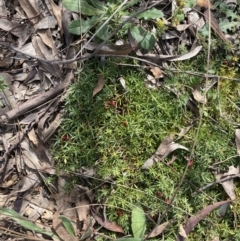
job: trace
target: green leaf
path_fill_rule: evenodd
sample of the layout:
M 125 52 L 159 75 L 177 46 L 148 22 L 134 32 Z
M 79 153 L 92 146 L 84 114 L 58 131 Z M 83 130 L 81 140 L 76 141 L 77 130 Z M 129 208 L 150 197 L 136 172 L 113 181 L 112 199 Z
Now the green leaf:
M 67 8 L 69 10 L 80 13 L 84 15 L 88 15 L 91 16 L 96 15 L 100 15 L 104 13 L 106 11 L 100 10 L 94 7 L 89 4 L 84 0 L 63 0 L 63 6 Z
M 132 230 L 134 238 L 143 238 L 146 228 L 146 220 L 144 212 L 141 206 L 139 205 L 137 205 L 132 211 Z
M 136 41 L 138 43 L 142 43 L 140 44 L 143 49 L 149 50 L 153 48 L 155 44 L 155 40 L 156 42 L 154 35 L 147 31 L 147 32 L 141 27 L 133 26 L 130 30 L 132 36 Z
M 189 1 L 185 1 L 185 8 L 193 8 L 196 4 L 196 0 L 187 0 Z
M 153 8 L 151 9 L 146 11 L 138 15 L 137 18 L 144 18 L 145 20 L 152 19 L 162 18 L 164 14 L 163 13 L 162 11 L 155 8 Z
M 107 8 L 101 1 L 97 0 L 87 0 L 88 3 L 95 7 L 95 8 L 100 9 L 104 11 L 107 11 Z
M 108 29 L 109 29 L 108 25 L 105 25 L 97 34 L 97 35 L 100 39 L 105 40 L 108 36 Z M 102 25 L 103 24 L 99 24 L 97 27 L 98 30 Z
M 222 31 L 222 32 L 227 33 L 229 31 L 235 31 L 235 29 L 239 26 L 239 22 L 235 21 L 237 22 L 233 21 L 229 21 L 228 19 L 224 19 L 224 20 L 219 22 L 219 26 Z
M 59 239 L 58 237 L 51 232 L 49 232 L 41 228 L 36 225 L 31 221 L 23 217 L 18 213 L 13 210 L 5 208 L 0 208 L 0 214 L 4 215 L 12 219 L 18 223 L 20 225 L 25 228 L 34 232 L 35 232 L 47 235 L 51 237 L 53 237 Z
M 135 42 L 140 43 L 143 39 L 145 34 L 145 30 L 141 27 L 133 26 L 130 30 L 132 37 L 137 41 Z
M 180 22 L 184 20 L 185 16 L 184 12 L 183 11 L 179 11 L 179 12 L 176 16 L 177 21 Z
M 154 35 L 149 32 L 148 31 L 145 37 L 141 43 L 141 47 L 144 49 L 149 50 L 153 49 L 153 48 L 155 44 L 156 40 L 154 36 Z
M 127 237 L 125 238 L 121 238 L 115 240 L 117 241 L 142 241 L 142 238 L 141 238 Z
M 71 222 L 66 216 L 61 215 L 57 217 L 60 219 L 61 219 L 64 226 L 68 232 L 70 234 L 74 236 L 76 236 L 75 233 L 74 228 Z
M 85 20 L 73 20 L 68 26 L 68 31 L 73 34 L 78 35 L 80 35 L 87 32 L 98 20 L 98 18 L 94 16 L 90 18 L 88 18 Z
M 130 1 L 125 5 L 122 7 L 122 11 L 123 11 L 130 8 L 131 7 L 141 1 L 139 0 L 132 0 Z

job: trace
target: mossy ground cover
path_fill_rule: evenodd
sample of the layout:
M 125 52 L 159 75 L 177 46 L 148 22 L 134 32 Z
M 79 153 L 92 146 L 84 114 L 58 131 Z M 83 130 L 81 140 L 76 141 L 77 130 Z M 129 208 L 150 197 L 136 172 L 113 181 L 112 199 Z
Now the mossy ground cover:
M 95 167 L 97 171 L 95 177 L 88 180 L 95 195 L 95 202 L 107 204 L 106 213 L 108 220 L 113 221 L 122 226 L 126 233 L 131 233 L 130 218 L 133 205 L 137 203 L 141 204 L 145 211 L 148 218 L 148 232 L 156 224 L 158 217 L 165 213 L 163 220 L 172 222 L 164 233 L 165 240 L 175 240 L 178 233 L 178 227 L 186 221 L 189 216 L 195 214 L 200 210 L 211 203 L 228 199 L 220 185 L 215 185 L 203 192 L 194 196 L 190 195 L 199 188 L 215 180 L 208 167 L 214 163 L 223 161 L 219 168 L 225 168 L 238 163 L 234 138 L 235 123 L 239 122 L 238 97 L 239 83 L 230 79 L 221 79 L 208 93 L 208 103 L 204 106 L 198 104 L 199 110 L 203 112 L 200 129 L 198 134 L 199 119 L 186 105 L 193 89 L 197 84 L 204 85 L 205 78 L 187 74 L 183 71 L 191 70 L 205 73 L 206 54 L 202 53 L 194 59 L 180 63 L 177 67 L 184 72 L 178 74 L 169 72 L 165 78 L 162 86 L 156 89 L 147 89 L 144 83 L 146 73 L 140 68 L 121 66 L 107 61 L 103 64 L 96 59 L 84 63 L 69 91 L 65 101 L 66 114 L 59 131 L 53 151 L 59 170 L 75 172 L 82 166 Z M 172 159 L 172 155 L 147 170 L 142 170 L 141 166 L 156 150 L 161 141 L 172 133 L 177 136 L 181 129 L 192 124 L 190 131 L 178 142 L 192 151 L 193 143 L 196 142 L 192 157 L 193 165 L 189 168 L 184 181 L 174 200 L 173 206 L 169 207 L 168 203 L 172 196 L 187 165 L 186 157 L 190 154 L 182 150 L 174 152 L 177 158 L 172 165 L 165 164 Z M 201 222 L 188 237 L 189 240 L 211 240 L 215 237 L 225 240 L 236 239 L 238 234 L 233 226 L 233 220 L 239 222 L 239 204 L 235 203 L 223 218 L 219 216 L 218 211 L 214 211 Z M 211 66 L 212 73 L 237 77 L 237 69 L 221 63 L 226 56 L 222 55 Z M 99 74 L 104 75 L 105 85 L 101 92 L 93 97 L 92 93 L 97 81 Z M 126 89 L 120 84 L 119 77 L 123 77 L 126 82 Z M 168 89 L 172 88 L 182 95 L 177 96 Z M 237 195 L 240 195 L 239 183 L 235 187 Z M 115 233 L 105 233 L 110 236 L 115 237 Z M 72 182 L 82 181 L 73 177 Z

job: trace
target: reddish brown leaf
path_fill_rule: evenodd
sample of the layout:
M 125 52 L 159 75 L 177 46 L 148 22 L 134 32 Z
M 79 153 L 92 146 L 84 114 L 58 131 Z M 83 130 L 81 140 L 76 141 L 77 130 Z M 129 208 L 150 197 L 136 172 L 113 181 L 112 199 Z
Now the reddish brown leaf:
M 204 208 L 195 216 L 190 217 L 187 222 L 184 228 L 186 234 L 188 235 L 199 222 L 208 215 L 211 211 L 220 206 L 227 203 L 231 202 L 231 200 L 225 200 L 227 201 L 223 201 L 215 203 Z M 177 241 L 182 241 L 186 239 L 180 235 L 178 235 Z
M 103 89 L 104 85 L 104 76 L 103 75 L 99 75 L 98 82 L 93 91 L 93 97 Z
M 113 222 L 110 222 L 106 220 L 104 220 L 100 217 L 93 212 L 95 211 L 92 211 L 92 214 L 95 220 L 103 227 L 108 230 L 115 232 L 122 233 L 124 234 L 124 231 L 122 227 Z

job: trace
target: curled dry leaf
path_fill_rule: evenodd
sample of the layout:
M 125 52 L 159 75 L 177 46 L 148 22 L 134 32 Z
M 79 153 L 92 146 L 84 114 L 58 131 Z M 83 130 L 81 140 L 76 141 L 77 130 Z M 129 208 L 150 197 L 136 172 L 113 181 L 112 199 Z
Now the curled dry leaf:
M 234 190 L 234 186 L 233 179 L 231 179 L 221 183 L 225 191 L 231 199 L 231 200 L 235 200 L 236 199 L 236 195 Z M 221 174 L 215 174 L 215 177 L 217 181 L 221 180 L 223 178 L 228 177 L 226 176 L 236 175 L 240 174 L 239 169 L 240 169 L 239 165 L 236 169 L 234 166 L 230 166 L 228 172 Z
M 93 97 L 102 90 L 104 86 L 104 81 L 105 83 L 104 78 L 104 76 L 103 75 L 99 75 L 98 81 L 96 86 L 95 87 L 93 91 Z
M 173 142 L 173 134 L 172 134 L 166 138 L 160 145 L 157 150 L 155 154 L 146 161 L 142 167 L 142 169 L 148 169 L 155 163 L 161 160 L 162 160 L 169 155 L 169 154 L 177 149 L 182 149 L 188 151 L 189 151 L 188 148 L 185 147 L 177 143 Z

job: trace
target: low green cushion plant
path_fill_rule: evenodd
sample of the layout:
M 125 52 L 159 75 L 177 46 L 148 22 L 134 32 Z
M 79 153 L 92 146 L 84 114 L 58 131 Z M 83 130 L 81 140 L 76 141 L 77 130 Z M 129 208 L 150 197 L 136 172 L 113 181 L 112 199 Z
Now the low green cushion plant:
M 185 108 L 186 101 L 195 85 L 202 82 L 201 78 L 185 74 L 171 75 L 169 79 L 165 77 L 165 84 L 175 88 L 182 92 L 183 97 L 178 98 L 170 91 L 163 86 L 153 90 L 145 87 L 144 80 L 146 74 L 143 70 L 115 65 L 109 62 L 101 63 L 96 60 L 84 63 L 83 69 L 76 75 L 79 79 L 73 83 L 65 102 L 66 114 L 61 126 L 53 151 L 59 170 L 75 172 L 83 166 L 96 167 L 96 174 L 91 182 L 98 203 L 106 202 L 107 207 L 106 212 L 108 220 L 116 222 L 124 228 L 125 232 L 131 234 L 131 229 L 129 220 L 133 206 L 138 203 L 142 206 L 147 216 L 147 233 L 155 225 L 157 216 L 162 214 L 169 208 L 163 220 L 172 222 L 165 232 L 167 240 L 174 240 L 178 233 L 178 227 L 186 221 L 188 217 L 213 202 L 224 200 L 228 196 L 216 185 L 205 193 L 200 193 L 192 198 L 191 193 L 200 187 L 215 180 L 208 168 L 213 163 L 235 155 L 236 149 L 233 139 L 234 128 L 226 120 L 219 118 L 219 112 L 216 106 L 220 99 L 214 97 L 216 89 L 210 90 L 208 106 L 203 110 L 199 107 L 201 111 L 205 111 L 199 136 L 196 137 L 198 123 L 193 113 Z M 197 137 L 197 142 L 193 159 L 193 166 L 189 168 L 185 181 L 177 194 L 173 205 L 170 209 L 168 204 L 187 164 L 186 157 L 190 154 L 185 151 L 176 151 L 177 158 L 173 164 L 169 166 L 165 163 L 170 160 L 171 156 L 162 162 L 158 163 L 148 170 L 142 170 L 141 167 L 144 163 L 156 150 L 161 141 L 171 133 L 178 134 L 182 128 L 196 122 L 180 143 L 190 149 Z M 224 239 L 234 236 L 231 219 L 232 213 L 220 220 L 217 211 L 213 211 L 189 236 L 189 240 L 210 240 L 208 238 L 217 233 Z M 99 74 L 103 75 L 105 80 L 105 87 L 93 98 L 93 90 L 97 83 Z M 224 164 L 228 166 L 236 163 L 236 158 L 231 158 Z M 124 77 L 126 84 L 126 89 L 120 84 L 119 77 Z M 221 104 L 226 112 L 230 105 L 225 102 Z M 198 61 L 202 62 L 205 57 L 204 52 Z M 215 116 L 215 123 L 209 116 Z M 213 228 L 206 230 L 210 223 Z M 233 94 L 228 98 L 236 98 Z M 193 65 L 190 61 L 185 64 Z M 232 119 L 238 116 L 233 114 Z M 226 95 L 223 88 L 222 93 Z

